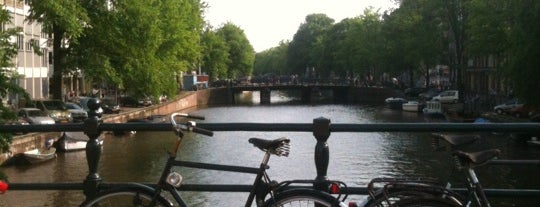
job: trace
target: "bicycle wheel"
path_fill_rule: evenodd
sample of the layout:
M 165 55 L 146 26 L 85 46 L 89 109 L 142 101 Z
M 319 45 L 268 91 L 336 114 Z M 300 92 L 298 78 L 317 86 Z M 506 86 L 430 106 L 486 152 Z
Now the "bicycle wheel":
M 460 206 L 462 205 L 457 205 L 445 199 L 441 198 L 431 197 L 427 197 L 423 198 L 417 197 L 418 198 L 405 199 L 398 202 L 397 202 L 395 206 L 404 207 L 451 207 Z
M 419 197 L 433 196 L 431 195 L 434 195 L 428 192 L 412 191 L 394 191 L 396 192 L 391 192 L 384 194 L 379 194 L 375 196 L 375 199 L 370 199 L 366 204 L 366 206 L 371 207 L 380 207 L 395 206 L 396 203 L 402 200 L 407 199 Z
M 327 193 L 309 189 L 299 189 L 295 190 L 291 190 L 279 193 L 265 202 L 264 207 L 315 207 L 313 206 L 322 207 L 335 207 L 339 206 L 340 201 L 334 197 Z
M 438 186 L 419 184 L 406 184 L 404 185 L 397 185 L 383 189 L 378 190 L 374 195 L 374 198 L 369 198 L 365 206 L 376 207 L 395 206 L 396 203 L 402 200 L 406 200 L 416 198 L 444 198 L 445 201 L 456 203 L 456 205 L 461 205 L 463 198 L 459 195 L 451 191 L 445 189 Z
M 150 203 L 155 194 L 152 192 L 150 192 L 146 189 L 137 189 L 121 188 L 105 191 L 99 194 L 94 198 L 86 201 L 79 207 L 144 207 L 151 206 Z M 166 199 L 160 195 L 158 195 L 155 200 L 155 204 L 152 206 L 161 207 L 172 207 L 173 205 Z

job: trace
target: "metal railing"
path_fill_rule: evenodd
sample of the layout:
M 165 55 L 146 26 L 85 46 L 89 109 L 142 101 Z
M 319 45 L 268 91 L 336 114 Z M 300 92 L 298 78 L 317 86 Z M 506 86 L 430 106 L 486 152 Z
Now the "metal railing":
M 327 141 L 331 133 L 348 132 L 512 132 L 540 134 L 540 123 L 485 123 L 481 124 L 463 123 L 386 123 L 364 124 L 331 124 L 330 120 L 323 117 L 313 119 L 313 123 L 198 123 L 199 127 L 214 131 L 265 131 L 312 132 L 317 142 L 315 148 L 315 162 L 317 173 L 316 180 L 325 180 L 329 162 L 329 147 Z M 167 123 L 127 123 L 121 124 L 101 123 L 100 114 L 96 114 L 97 104 L 91 101 L 88 106 L 94 110 L 89 113 L 89 118 L 83 123 L 76 123 L 56 125 L 28 125 L 24 126 L 10 125 L 0 125 L 0 132 L 40 132 L 83 131 L 90 138 L 86 147 L 86 154 L 89 173 L 81 183 L 10 183 L 10 190 L 82 190 L 87 197 L 95 195 L 99 189 L 117 187 L 125 184 L 119 183 L 109 183 L 103 182 L 98 173 L 98 165 L 102 149 L 96 140 L 102 131 L 170 131 L 172 126 Z M 249 192 L 250 185 L 183 185 L 179 190 L 190 191 Z M 486 194 L 490 196 L 507 197 L 540 197 L 540 189 L 486 189 Z M 352 194 L 367 194 L 367 187 L 348 187 L 348 192 Z M 536 164 L 540 166 L 540 161 L 530 161 L 530 164 Z M 494 162 L 494 164 L 516 164 L 509 161 L 508 163 Z M 459 192 L 464 192 L 466 189 L 454 189 Z M 146 184 L 151 186 L 154 184 Z

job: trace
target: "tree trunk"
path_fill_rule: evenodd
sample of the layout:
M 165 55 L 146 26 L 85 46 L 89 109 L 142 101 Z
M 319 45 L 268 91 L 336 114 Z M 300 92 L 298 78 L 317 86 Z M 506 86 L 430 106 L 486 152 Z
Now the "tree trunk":
M 58 26 L 53 26 L 53 71 L 52 80 L 50 80 L 50 93 L 53 99 L 62 99 L 62 95 L 63 80 L 62 76 L 65 66 L 64 61 L 65 63 L 65 52 L 62 46 L 62 42 L 64 34 L 64 30 L 57 27 Z

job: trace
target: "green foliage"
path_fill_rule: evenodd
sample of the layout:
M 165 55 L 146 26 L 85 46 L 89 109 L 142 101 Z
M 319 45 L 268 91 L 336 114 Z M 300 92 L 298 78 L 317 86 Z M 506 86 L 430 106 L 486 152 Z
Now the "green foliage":
M 0 31 L 0 98 L 7 97 L 11 94 L 18 94 L 28 98 L 28 96 L 24 90 L 16 84 L 15 80 L 20 76 L 14 70 L 13 59 L 17 54 L 17 44 L 10 41 L 13 37 L 16 37 L 21 30 L 21 28 L 7 28 Z M 0 125 L 12 121 L 16 119 L 16 114 L 9 106 L 5 106 L 3 101 L 0 101 Z M 12 135 L 7 133 L 0 133 L 0 152 L 6 152 L 9 150 L 9 146 L 12 140 Z M 11 22 L 11 17 L 8 11 L 4 9 L 0 9 L 0 25 L 9 25 Z
M 303 74 L 306 68 L 314 67 L 318 70 L 321 70 L 321 58 L 323 54 L 323 41 L 324 35 L 334 22 L 335 21 L 324 14 L 311 14 L 306 17 L 306 22 L 300 25 L 300 26 L 289 45 L 287 56 L 287 64 L 292 74 Z
M 246 36 L 243 30 L 237 26 L 231 23 L 227 23 L 217 30 L 217 35 L 218 35 L 225 40 L 228 50 L 227 73 L 227 77 L 232 79 L 239 78 L 252 75 L 255 54 L 254 50 Z
M 177 93 L 177 86 L 175 74 L 192 70 L 200 60 L 200 33 L 204 23 L 201 10 L 203 5 L 198 1 L 188 1 L 176 0 L 172 1 L 151 0 L 147 1 L 127 0 L 119 0 L 109 4 L 102 2 L 97 4 L 92 1 L 87 1 L 83 5 L 88 13 L 90 20 L 82 35 L 77 42 L 71 45 L 72 49 L 74 67 L 82 69 L 86 77 L 96 83 L 108 83 L 114 85 L 130 94 L 141 96 L 148 95 L 155 97 L 165 94 L 171 97 Z
M 229 51 L 228 45 L 222 37 L 217 35 L 215 31 L 213 31 L 209 28 L 206 28 L 202 35 L 201 39 L 201 43 L 203 48 L 202 53 L 202 66 L 203 71 L 207 71 L 211 80 L 227 79 L 228 64 L 229 58 L 228 50 Z
M 384 59 L 393 61 L 383 61 L 387 72 L 394 72 L 397 74 L 408 72 L 410 75 L 409 85 L 413 85 L 414 76 L 417 72 L 423 76 L 427 74 L 427 70 L 437 64 L 443 64 L 448 62 L 447 51 L 448 40 L 443 35 L 448 28 L 444 26 L 443 6 L 440 1 L 424 0 L 409 0 L 402 3 L 400 7 L 388 15 L 385 15 L 384 26 L 382 33 L 384 37 L 385 50 Z
M 255 55 L 254 70 L 254 74 L 260 75 L 269 73 L 278 74 L 288 74 L 286 63 L 286 58 L 288 46 L 288 42 L 280 42 L 279 46 L 260 52 Z
M 508 63 L 506 71 L 509 76 L 514 87 L 514 94 L 524 99 L 528 103 L 540 106 L 540 97 L 538 91 L 538 84 L 540 81 L 540 71 L 538 67 L 540 64 L 540 40 L 540 2 L 534 1 L 521 0 L 519 1 L 512 1 L 510 12 L 512 15 L 506 18 L 511 18 L 513 23 L 511 27 L 508 40 L 510 47 L 506 54 L 508 58 Z
M 69 39 L 70 43 L 71 44 L 75 43 L 80 35 L 82 34 L 85 23 L 89 22 L 89 21 L 86 11 L 81 5 L 81 1 L 75 0 L 31 0 L 27 2 L 30 6 L 29 14 L 27 18 L 28 22 L 37 22 L 42 24 L 43 31 L 53 35 L 54 36 L 53 47 L 53 60 L 54 64 L 53 75 L 51 81 L 51 88 L 50 88 L 53 98 L 61 98 L 62 94 L 63 74 L 69 72 L 70 68 L 67 66 L 71 65 L 68 61 L 70 52 L 68 47 L 65 47 L 69 44 L 63 44 L 63 39 Z

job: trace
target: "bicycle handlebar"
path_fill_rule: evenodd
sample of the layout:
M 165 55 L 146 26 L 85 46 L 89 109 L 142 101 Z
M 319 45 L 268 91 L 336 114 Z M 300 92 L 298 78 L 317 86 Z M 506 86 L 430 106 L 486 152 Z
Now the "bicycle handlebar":
M 213 136 L 213 132 L 199 127 L 196 127 L 196 123 L 192 121 L 189 121 L 184 124 L 177 124 L 174 118 L 178 116 L 189 118 L 204 120 L 205 118 L 201 116 L 197 116 L 191 115 L 184 113 L 172 113 L 170 117 L 170 121 L 173 126 L 174 130 L 183 130 L 182 126 L 186 127 L 185 128 L 184 131 L 190 131 L 201 134 L 209 136 Z
M 201 116 L 192 115 L 185 113 L 173 113 L 171 116 L 171 121 L 173 121 L 174 117 L 179 116 L 187 118 L 202 120 L 205 120 L 205 117 Z

